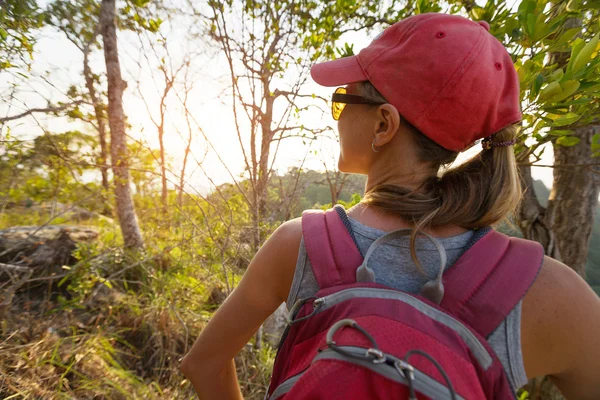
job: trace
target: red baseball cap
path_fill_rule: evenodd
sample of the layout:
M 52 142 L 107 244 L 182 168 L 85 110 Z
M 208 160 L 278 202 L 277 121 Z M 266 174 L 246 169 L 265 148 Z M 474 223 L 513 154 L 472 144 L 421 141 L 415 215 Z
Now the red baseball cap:
M 367 80 L 414 126 L 429 138 L 445 148 L 455 151 L 463 150 L 475 142 L 521 120 L 518 76 L 510 56 L 502 44 L 489 33 L 489 24 L 483 21 L 475 22 L 459 16 L 445 14 L 429 13 L 410 17 L 387 28 L 368 46 L 357 55 L 317 64 L 312 67 L 311 74 L 315 81 L 324 86 L 338 86 Z

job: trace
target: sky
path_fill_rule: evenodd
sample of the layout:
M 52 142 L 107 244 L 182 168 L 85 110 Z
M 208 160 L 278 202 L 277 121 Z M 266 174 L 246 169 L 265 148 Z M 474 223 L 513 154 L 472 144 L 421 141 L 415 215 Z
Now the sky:
M 185 54 L 195 53 L 188 80 L 194 84 L 188 103 L 194 119 L 194 139 L 192 151 L 195 158 L 203 161 L 200 168 L 194 160 L 188 166 L 186 177 L 188 190 L 206 192 L 212 185 L 232 181 L 232 174 L 237 180 L 244 169 L 243 159 L 236 133 L 228 88 L 230 84 L 226 59 L 203 39 L 187 40 L 189 32 L 202 32 L 201 27 L 185 23 L 165 21 L 162 27 L 173 63 L 176 69 Z M 124 98 L 125 112 L 131 125 L 128 133 L 132 138 L 144 141 L 150 148 L 158 148 L 157 130 L 149 116 L 158 117 L 161 74 L 157 67 L 159 62 L 147 46 L 143 47 L 137 34 L 120 31 L 118 35 L 122 74 L 128 85 Z M 18 95 L 20 108 L 15 102 L 10 110 L 6 103 L 0 105 L 0 115 L 10 115 L 27 108 L 46 106 L 46 98 L 53 101 L 64 100 L 62 93 L 73 83 L 84 89 L 82 73 L 82 53 L 61 34 L 50 28 L 44 28 L 40 33 L 34 56 L 32 76 L 40 76 L 49 71 L 47 82 L 35 77 L 27 81 Z M 323 162 L 331 169 L 337 164 L 338 144 L 333 135 L 326 135 L 313 141 L 290 139 L 282 140 L 274 166 L 280 172 L 303 163 L 305 168 L 323 170 Z M 187 127 L 179 98 L 173 94 L 167 98 L 168 113 L 165 134 L 165 148 L 175 170 L 179 172 L 186 143 L 181 135 L 187 135 Z M 43 129 L 54 133 L 77 128 L 93 133 L 89 126 L 79 122 L 38 114 L 10 124 L 12 136 L 21 139 L 30 139 L 43 133 Z M 310 127 L 336 126 L 328 110 L 304 114 L 299 122 Z M 354 44 L 355 53 L 366 46 L 378 32 L 367 34 L 361 32 L 345 34 L 339 41 Z M 320 87 L 309 78 L 302 92 L 330 98 L 331 88 Z M 552 183 L 552 169 L 533 167 L 532 172 L 535 179 L 541 179 L 549 188 Z M 94 51 L 91 58 L 92 69 L 97 73 L 105 71 L 102 51 Z M 4 91 L 13 78 L 0 73 L 0 94 Z M 552 152 L 550 148 L 545 151 L 541 164 L 552 164 Z M 459 157 L 459 162 L 469 157 L 478 150 L 477 146 Z M 202 129 L 209 142 L 204 139 L 198 128 Z

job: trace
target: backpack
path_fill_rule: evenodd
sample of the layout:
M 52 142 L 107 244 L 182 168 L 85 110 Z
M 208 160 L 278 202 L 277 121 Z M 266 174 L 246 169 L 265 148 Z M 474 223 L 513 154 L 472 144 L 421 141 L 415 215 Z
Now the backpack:
M 515 399 L 515 388 L 511 387 L 502 365 L 485 338 L 491 334 L 525 295 L 540 270 L 544 254 L 541 245 L 535 242 L 506 236 L 490 228 L 478 230 L 467 251 L 445 272 L 445 251 L 434 238 L 429 237 L 440 250 L 441 268 L 438 279 L 426 283 L 420 294 L 410 294 L 375 283 L 373 270 L 368 267 L 369 258 L 380 245 L 397 237 L 410 234 L 410 230 L 402 230 L 389 233 L 375 240 L 363 258 L 357 247 L 344 210 L 337 207 L 326 211 L 304 211 L 302 218 L 302 230 L 305 247 L 320 289 L 314 297 L 300 299 L 290 310 L 287 327 L 281 339 L 266 400 L 316 399 Z

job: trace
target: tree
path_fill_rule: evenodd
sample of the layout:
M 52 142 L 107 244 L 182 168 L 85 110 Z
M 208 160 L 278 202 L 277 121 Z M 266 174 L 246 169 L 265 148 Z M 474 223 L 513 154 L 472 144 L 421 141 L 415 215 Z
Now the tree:
M 0 3 L 0 71 L 12 68 L 28 69 L 33 56 L 33 48 L 35 39 L 32 33 L 37 28 L 41 27 L 43 23 L 44 17 L 35 0 L 5 0 Z
M 102 178 L 102 186 L 107 194 L 109 189 L 108 166 L 108 155 L 105 104 L 96 88 L 99 83 L 99 76 L 93 73 L 88 60 L 93 47 L 100 47 L 97 38 L 100 32 L 99 15 L 100 8 L 98 2 L 91 0 L 78 0 L 74 2 L 62 0 L 57 0 L 49 5 L 47 15 L 48 22 L 62 31 L 66 36 L 83 54 L 83 74 L 87 91 L 86 99 L 93 105 L 93 115 L 85 115 L 77 108 L 72 111 L 72 115 L 92 124 L 98 133 L 99 143 L 99 152 L 96 162 L 99 166 Z M 109 213 L 109 208 L 104 211 Z
M 150 69 L 155 69 L 156 67 L 152 65 L 147 53 L 153 54 L 156 62 L 158 62 L 158 69 L 160 72 L 160 81 L 154 79 L 160 101 L 157 110 L 152 110 L 142 91 L 142 84 L 141 80 L 137 82 L 137 90 L 146 107 L 150 119 L 154 125 L 158 135 L 161 179 L 161 198 L 163 213 L 168 213 L 168 185 L 167 172 L 168 168 L 165 150 L 164 140 L 166 119 L 167 115 L 167 102 L 169 97 L 175 90 L 175 85 L 179 74 L 185 69 L 189 69 L 190 60 L 187 56 L 177 67 L 173 67 L 173 60 L 170 54 L 168 44 L 168 38 L 158 32 L 160 46 L 156 46 L 152 41 L 148 41 L 149 49 L 144 51 L 146 61 Z M 185 98 L 184 112 L 187 114 L 187 98 L 188 92 L 185 92 Z M 185 167 L 189 150 L 185 153 L 183 173 L 185 172 Z M 140 36 L 140 42 L 143 46 L 144 41 L 141 35 L 142 29 L 138 30 Z M 161 20 L 159 19 L 155 29 L 159 27 Z M 190 127 L 188 117 L 188 129 Z M 181 179 L 185 179 L 182 173 Z
M 84 183 L 83 175 L 90 170 L 90 165 L 93 165 L 91 156 L 96 142 L 93 137 L 78 131 L 67 131 L 62 133 L 52 133 L 47 132 L 37 137 L 32 141 L 22 141 L 8 137 L 3 144 L 4 153 L 0 165 L 0 211 L 9 204 L 28 204 L 49 201 L 54 210 L 59 203 L 65 204 L 69 203 L 87 207 L 93 210 L 99 206 L 95 200 L 99 189 L 94 182 Z M 51 215 L 56 215 L 52 210 Z
M 103 38 L 105 59 L 108 84 L 108 114 L 111 137 L 110 143 L 111 161 L 115 183 L 116 212 L 118 217 L 126 248 L 143 248 L 143 242 L 138 224 L 130 189 L 125 126 L 125 118 L 122 101 L 123 92 L 126 87 L 126 82 L 122 80 L 118 55 L 116 28 L 116 9 L 115 0 L 103 0 L 101 5 L 100 16 L 101 33 Z
M 349 176 L 348 174 L 343 173 L 336 167 L 332 170 L 327 161 L 337 161 L 337 158 L 332 154 L 324 149 L 322 149 L 320 153 L 322 158 L 321 160 L 325 173 L 325 179 L 329 188 L 332 206 L 338 203 L 341 193 L 345 186 Z M 335 140 L 339 143 L 339 140 Z
M 545 235 L 553 239 L 553 244 L 548 243 L 548 249 L 557 258 L 565 262 L 581 275 L 585 277 L 585 266 L 590 236 L 600 190 L 600 176 L 597 167 L 600 163 L 594 156 L 599 155 L 597 143 L 600 139 L 599 128 L 597 116 L 598 106 L 594 99 L 599 97 L 600 93 L 598 86 L 597 60 L 592 60 L 592 55 L 598 45 L 598 35 L 591 29 L 586 29 L 587 43 L 582 39 L 582 19 L 577 16 L 570 16 L 557 33 L 572 35 L 575 32 L 575 39 L 572 50 L 558 48 L 549 53 L 546 68 L 554 69 L 549 76 L 548 84 L 541 89 L 539 99 L 547 118 L 552 119 L 549 133 L 555 136 L 551 141 L 554 152 L 554 186 L 548 206 L 543 210 Z M 531 223 L 533 214 L 522 212 L 522 224 L 527 232 L 535 223 Z M 539 209 L 531 198 L 531 204 L 525 204 L 524 211 Z M 555 7 L 555 13 L 561 12 L 561 7 Z M 585 90 L 578 90 L 583 86 Z M 591 83 L 592 88 L 587 90 Z
M 207 15 L 190 4 L 209 26 L 208 34 L 223 53 L 229 67 L 228 73 L 231 85 L 232 109 L 239 144 L 250 183 L 249 193 L 237 185 L 250 208 L 253 228 L 253 250 L 257 251 L 264 239 L 261 230 L 261 224 L 266 222 L 268 189 L 269 180 L 281 141 L 292 137 L 305 138 L 324 132 L 330 128 L 309 128 L 297 122 L 301 113 L 315 105 L 301 103 L 303 99 L 315 99 L 314 94 L 302 93 L 312 63 L 326 57 L 333 58 L 336 41 L 343 32 L 371 27 L 390 16 L 395 7 L 385 8 L 377 1 L 337 1 L 333 3 L 325 3 L 313 0 L 306 1 L 286 0 L 274 2 L 259 0 L 236 2 L 214 0 L 209 2 Z M 260 347 L 261 339 L 260 329 L 255 344 Z M 233 28 L 239 21 L 243 21 L 242 29 Z M 397 18 L 402 12 L 395 11 L 393 15 Z M 277 112 L 278 107 L 284 111 Z M 400 2 L 392 1 L 392 5 Z
M 328 4 L 316 1 L 301 1 L 289 0 L 272 3 L 268 1 L 253 0 L 245 2 L 210 1 L 208 16 L 196 11 L 208 24 L 210 37 L 223 52 L 228 63 L 232 100 L 232 110 L 235 121 L 238 139 L 250 185 L 250 192 L 244 194 L 251 210 L 254 229 L 254 250 L 258 249 L 263 239 L 259 225 L 266 214 L 267 192 L 268 183 L 281 141 L 290 137 L 309 138 L 328 129 L 310 128 L 297 122 L 301 113 L 316 105 L 302 100 L 316 98 L 313 94 L 302 92 L 312 63 L 327 57 L 334 58 L 336 41 L 344 32 L 372 27 L 379 22 L 399 17 L 404 11 L 399 11 L 393 6 L 401 2 L 391 1 L 391 7 L 383 7 L 378 1 L 345 1 Z M 244 21 L 243 30 L 233 28 L 234 21 Z M 284 111 L 277 112 L 278 107 Z
M 183 196 L 185 184 L 185 175 L 189 157 L 191 152 L 191 148 L 193 139 L 193 133 L 191 115 L 188 105 L 189 95 L 193 88 L 193 80 L 189 77 L 190 65 L 188 61 L 186 64 L 183 88 L 184 93 L 182 98 L 180 98 L 185 115 L 187 132 L 186 145 L 184 152 L 184 157 L 182 163 L 177 198 L 177 203 L 179 207 L 183 207 Z

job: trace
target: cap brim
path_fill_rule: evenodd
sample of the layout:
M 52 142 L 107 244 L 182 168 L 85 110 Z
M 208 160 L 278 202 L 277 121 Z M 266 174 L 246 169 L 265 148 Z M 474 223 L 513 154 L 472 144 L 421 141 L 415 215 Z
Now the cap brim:
M 357 56 L 350 56 L 313 65 L 311 69 L 311 75 L 314 81 L 323 86 L 331 87 L 344 85 L 368 80 L 367 77 L 359 63 Z

